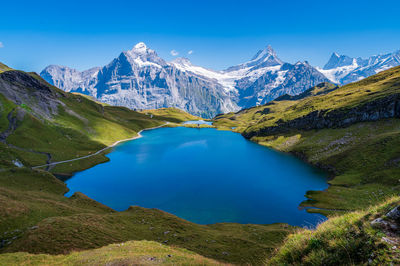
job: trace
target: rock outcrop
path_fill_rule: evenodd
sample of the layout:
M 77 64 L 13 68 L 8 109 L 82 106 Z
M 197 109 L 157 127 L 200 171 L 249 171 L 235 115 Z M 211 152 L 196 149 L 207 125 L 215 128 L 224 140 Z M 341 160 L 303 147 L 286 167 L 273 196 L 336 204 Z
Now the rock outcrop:
M 57 99 L 60 97 L 64 97 L 61 90 L 58 94 L 56 90 L 51 89 L 45 82 L 42 82 L 40 77 L 35 74 L 30 75 L 26 73 L 18 71 L 7 71 L 0 74 L 0 93 L 4 95 L 8 99 L 12 101 L 16 104 L 22 107 L 27 106 L 35 113 L 38 118 L 43 117 L 49 119 L 58 113 L 58 108 L 60 104 L 63 105 L 63 103 Z
M 250 138 L 254 136 L 265 136 L 288 132 L 294 130 L 308 130 L 328 128 L 335 128 L 346 127 L 358 122 L 374 121 L 387 118 L 400 117 L 400 94 L 395 94 L 380 98 L 379 98 L 352 108 L 342 108 L 331 110 L 319 110 L 311 112 L 305 116 L 286 121 L 278 120 L 275 126 L 267 127 L 254 131 L 244 132 L 243 134 L 246 138 Z

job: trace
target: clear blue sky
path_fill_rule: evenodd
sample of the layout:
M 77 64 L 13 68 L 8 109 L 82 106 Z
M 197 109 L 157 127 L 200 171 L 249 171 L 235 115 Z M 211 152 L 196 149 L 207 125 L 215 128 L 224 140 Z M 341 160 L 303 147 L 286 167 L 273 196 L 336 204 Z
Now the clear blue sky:
M 158 1 L 153 0 L 131 1 L 114 0 L 110 1 L 77 1 L 73 0 L 65 1 L 20 1 L 2 1 L 0 8 L 0 43 L 0 61 L 18 69 L 40 72 L 47 64 L 57 64 L 71 66 L 80 70 L 107 64 L 122 51 L 130 49 L 136 42 L 143 41 L 167 60 L 172 60 L 171 50 L 176 50 L 180 56 L 187 56 L 196 64 L 215 69 L 221 69 L 247 60 L 263 47 L 270 43 L 284 61 L 292 62 L 307 60 L 314 65 L 321 66 L 326 62 L 333 51 L 351 56 L 366 56 L 400 50 L 400 0 L 390 0 L 370 1 L 347 0 L 325 1 L 304 0 L 300 1 L 257 1 L 253 0 L 237 1 L 214 0 Z M 186 55 L 189 50 L 194 52 L 190 55 Z

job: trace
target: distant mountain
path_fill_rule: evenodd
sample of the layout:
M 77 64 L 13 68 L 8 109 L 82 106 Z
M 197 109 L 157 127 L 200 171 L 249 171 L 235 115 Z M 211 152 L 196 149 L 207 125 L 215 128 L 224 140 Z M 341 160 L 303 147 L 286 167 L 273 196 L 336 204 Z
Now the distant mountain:
M 79 92 L 93 96 L 100 101 L 114 105 L 126 106 L 132 109 L 148 109 L 166 107 L 177 107 L 193 114 L 205 117 L 212 117 L 219 113 L 225 113 L 266 103 L 282 95 L 297 95 L 323 82 L 332 82 L 336 84 L 345 84 L 365 78 L 400 64 L 400 51 L 389 54 L 375 56 L 365 59 L 346 56 L 333 53 L 329 61 L 322 69 L 313 67 L 306 61 L 293 64 L 283 62 L 270 45 L 260 50 L 248 61 L 221 71 L 216 71 L 193 65 L 188 58 L 178 58 L 171 62 L 167 62 L 150 49 L 143 43 L 139 43 L 131 50 L 123 52 L 109 64 L 103 67 L 93 68 L 82 72 L 66 67 L 52 65 L 45 68 L 40 75 L 48 82 L 66 91 L 73 92 Z
M 239 105 L 246 108 L 258 105 L 264 104 L 284 94 L 295 95 L 300 93 L 320 83 L 329 81 L 328 79 L 316 69 L 306 62 L 300 62 L 293 64 L 285 63 L 281 65 L 277 65 L 269 67 L 261 68 L 252 71 L 252 75 L 248 75 L 236 82 L 239 93 Z
M 360 58 L 352 58 L 344 55 L 340 55 L 336 53 L 333 53 L 327 64 L 321 69 L 317 69 L 322 73 L 331 81 L 338 84 L 345 84 L 357 81 L 378 73 L 384 70 L 400 65 L 400 50 L 395 52 L 383 55 L 378 55 L 372 56 L 366 59 Z
M 67 92 L 78 92 L 89 95 L 93 94 L 94 85 L 97 81 L 97 75 L 100 69 L 100 67 L 91 68 L 91 69 L 81 72 L 77 70 L 69 68 L 64 66 L 50 65 L 41 72 L 41 76 L 47 81 L 53 85 L 57 87 L 62 89 Z
M 264 67 L 269 67 L 273 66 L 282 65 L 284 64 L 277 56 L 275 52 L 269 44 L 265 49 L 261 50 L 259 50 L 253 58 L 249 61 L 242 64 L 240 64 L 236 66 L 229 67 L 225 72 L 230 72 L 247 69 L 246 70 L 252 69 L 253 70 L 258 69 Z
M 249 61 L 229 68 L 223 71 L 214 71 L 192 65 L 188 59 L 178 59 L 171 62 L 184 71 L 188 71 L 205 76 L 211 79 L 216 79 L 226 90 L 231 92 L 234 97 L 234 101 L 242 108 L 246 108 L 266 103 L 271 100 L 284 94 L 290 94 L 294 95 L 302 92 L 322 82 L 326 82 L 329 80 L 316 69 L 306 62 L 299 62 L 295 64 L 286 63 L 279 59 L 271 46 L 267 46 L 265 49 L 259 50 L 253 58 Z

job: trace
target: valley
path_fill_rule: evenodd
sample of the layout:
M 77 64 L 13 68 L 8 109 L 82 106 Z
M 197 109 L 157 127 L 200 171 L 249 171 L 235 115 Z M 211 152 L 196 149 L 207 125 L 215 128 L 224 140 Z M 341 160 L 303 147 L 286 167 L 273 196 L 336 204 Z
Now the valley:
M 49 84 L 36 74 L 15 70 L 0 64 L 0 134 L 1 138 L 0 149 L 0 259 L 11 263 L 17 260 L 21 262 L 32 261 L 78 260 L 82 253 L 69 253 L 78 250 L 89 250 L 86 256 L 104 250 L 104 246 L 128 241 L 127 246 L 135 246 L 135 252 L 145 249 L 150 255 L 181 252 L 182 258 L 171 263 L 184 264 L 193 258 L 209 265 L 220 262 L 238 264 L 300 264 L 305 263 L 332 264 L 336 262 L 361 264 L 370 261 L 377 264 L 398 262 L 397 249 L 393 247 L 399 237 L 383 225 L 370 225 L 375 218 L 383 217 L 392 223 L 397 221 L 387 213 L 399 204 L 398 161 L 399 155 L 399 101 L 400 67 L 394 67 L 357 82 L 338 87 L 325 81 L 297 95 L 282 95 L 273 101 L 254 107 L 215 116 L 212 125 L 184 125 L 201 129 L 183 128 L 181 122 L 203 119 L 174 108 L 135 111 L 98 102 L 85 95 L 63 91 Z M 87 169 L 91 171 L 115 162 L 106 163 L 115 151 L 146 140 L 146 136 L 163 131 L 172 140 L 173 132 L 219 132 L 215 129 L 237 132 L 248 139 L 269 148 L 295 155 L 311 165 L 322 169 L 330 174 L 329 186 L 326 190 L 312 189 L 306 193 L 307 200 L 298 203 L 311 215 L 322 214 L 330 219 L 313 230 L 304 229 L 283 223 L 263 224 L 218 223 L 203 225 L 187 221 L 160 210 L 135 206 L 116 210 L 94 200 L 76 190 L 69 198 L 64 196 L 69 190 L 64 182 L 77 172 Z M 143 132 L 144 137 L 95 154 L 120 140 L 133 138 L 143 129 L 165 126 L 171 127 Z M 227 162 L 215 162 L 219 164 L 240 166 L 240 162 L 234 162 L 234 156 Z M 71 254 L 58 257 L 31 254 Z M 155 251 L 154 244 L 153 240 L 163 246 Z M 131 262 L 138 260 L 130 253 Z M 343 255 L 352 250 L 350 258 Z M 51 162 L 68 161 L 59 165 Z M 80 160 L 69 161 L 81 157 L 86 157 Z M 270 150 L 256 145 L 258 149 Z M 44 169 L 34 167 L 45 165 Z M 116 262 L 122 258 L 116 255 Z
M 364 266 L 400 266 L 400 1 L 326 1 L 222 0 L 186 1 L 182 0 L 36 1 L 1 1 L 0 32 L 0 266 L 126 266 L 147 265 Z

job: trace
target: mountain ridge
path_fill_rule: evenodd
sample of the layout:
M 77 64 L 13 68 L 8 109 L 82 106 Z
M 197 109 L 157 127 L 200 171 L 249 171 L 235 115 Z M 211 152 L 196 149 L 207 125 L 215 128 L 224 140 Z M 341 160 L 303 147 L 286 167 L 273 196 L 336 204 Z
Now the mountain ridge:
M 75 91 L 87 94 L 101 101 L 114 105 L 120 105 L 135 109 L 150 109 L 164 107 L 177 107 L 196 115 L 211 117 L 219 113 L 224 113 L 249 107 L 253 104 L 261 104 L 285 93 L 299 93 L 321 82 L 328 81 L 324 76 L 313 67 L 306 62 L 304 66 L 307 70 L 299 69 L 298 64 L 285 63 L 280 59 L 270 45 L 258 51 L 249 61 L 226 69 L 222 71 L 216 71 L 193 65 L 188 58 L 184 60 L 178 58 L 171 62 L 167 62 L 158 56 L 156 52 L 147 47 L 144 43 L 138 43 L 130 50 L 123 52 L 106 66 L 80 72 L 72 69 L 50 66 L 45 68 L 40 75 L 48 82 L 66 91 Z M 294 82 L 294 88 L 290 87 L 297 78 L 300 82 Z M 308 76 L 303 76 L 304 72 L 308 72 Z M 282 81 L 287 78 L 287 84 Z
M 102 102 L 114 105 L 125 106 L 131 109 L 149 109 L 169 107 L 176 107 L 198 116 L 210 118 L 220 113 L 225 113 L 264 104 L 285 94 L 293 96 L 301 93 L 323 82 L 330 82 L 341 85 L 357 81 L 380 72 L 394 66 L 400 65 L 400 51 L 382 55 L 372 56 L 366 59 L 351 57 L 334 52 L 323 68 L 314 67 L 306 61 L 292 64 L 282 61 L 272 47 L 269 45 L 258 51 L 249 61 L 218 71 L 195 65 L 187 58 L 177 58 L 168 62 L 158 56 L 157 52 L 150 49 L 145 43 L 140 42 L 131 49 L 122 52 L 108 64 L 102 67 L 96 67 L 81 72 L 71 68 L 51 65 L 46 68 L 39 74 L 48 82 L 68 92 L 80 92 L 91 96 Z

